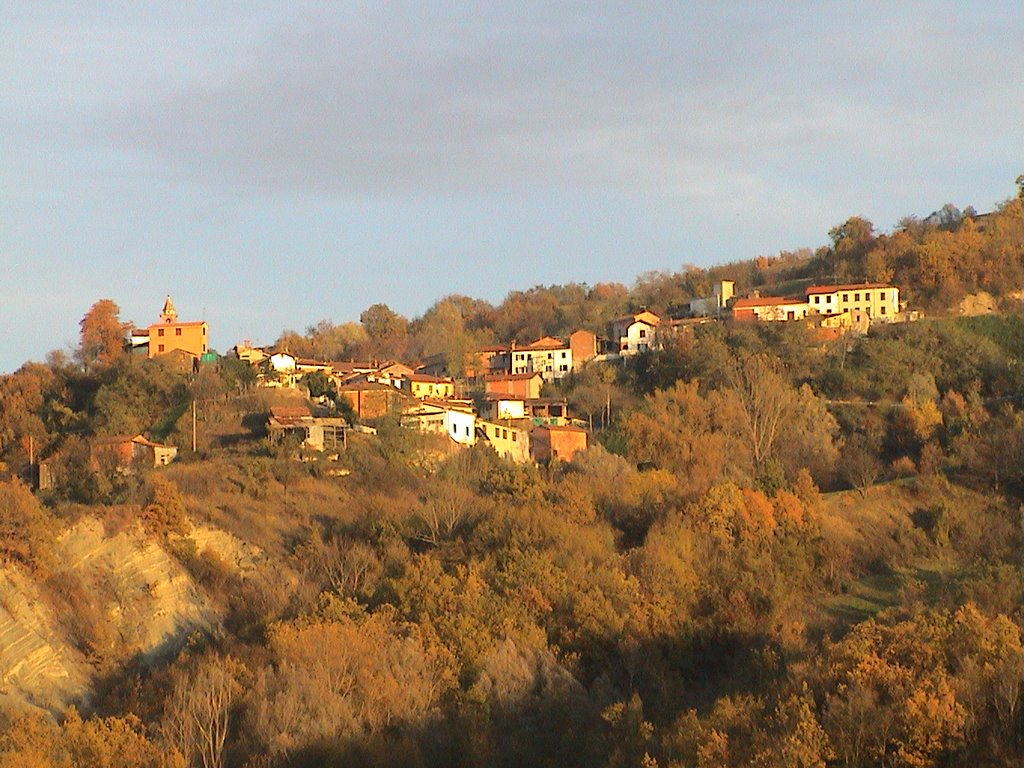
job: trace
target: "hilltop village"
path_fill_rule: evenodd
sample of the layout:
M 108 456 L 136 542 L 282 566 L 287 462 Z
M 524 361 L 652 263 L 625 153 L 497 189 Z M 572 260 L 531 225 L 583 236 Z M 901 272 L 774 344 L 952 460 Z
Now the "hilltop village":
M 986 216 L 939 216 L 881 236 L 857 217 L 830 232 L 831 247 L 699 270 L 641 275 L 634 284 L 542 286 L 511 293 L 498 305 L 464 296 L 446 296 L 413 320 L 375 303 L 351 323 L 324 321 L 266 344 L 242 342 L 220 355 L 210 340 L 217 329 L 168 295 L 141 325 L 123 322 L 113 299 L 97 300 L 80 320 L 80 344 L 0 379 L 0 765 L 294 768 L 340 765 L 493 766 L 894 766 L 1015 765 L 1024 743 L 1020 564 L 1024 458 L 1021 382 L 1023 196 Z
M 266 428 L 272 440 L 297 434 L 300 446 L 320 452 L 343 445 L 345 430 L 397 412 L 404 428 L 445 436 L 453 447 L 486 444 L 501 457 L 516 462 L 570 461 L 591 442 L 592 423 L 572 415 L 566 396 L 541 396 L 545 385 L 557 382 L 589 365 L 612 365 L 653 350 L 662 349 L 672 338 L 691 333 L 696 325 L 712 322 L 753 323 L 804 322 L 823 343 L 847 333 L 865 335 L 873 324 L 911 321 L 920 316 L 901 302 L 898 286 L 876 283 L 809 285 L 803 297 L 736 295 L 734 281 L 719 280 L 708 297 L 691 300 L 682 317 L 665 318 L 644 309 L 609 321 L 605 337 L 581 328 L 564 338 L 547 337 L 472 350 L 463 362 L 461 376 L 453 377 L 445 354 L 419 361 L 329 361 L 297 356 L 284 347 L 264 348 L 242 341 L 229 354 L 252 367 L 255 385 L 271 389 L 305 391 L 315 405 L 272 405 Z M 174 359 L 183 371 L 218 360 L 208 347 L 209 330 L 206 322 L 181 320 L 169 295 L 156 323 L 132 331 L 127 344 L 132 354 Z M 174 448 L 151 443 L 140 436 L 128 436 L 118 444 L 124 457 L 148 451 L 158 465 L 174 456 Z

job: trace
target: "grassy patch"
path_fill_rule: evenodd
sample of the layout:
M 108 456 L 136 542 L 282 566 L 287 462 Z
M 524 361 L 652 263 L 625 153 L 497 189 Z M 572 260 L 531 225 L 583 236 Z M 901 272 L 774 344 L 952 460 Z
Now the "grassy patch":
M 896 572 L 868 575 L 854 582 L 843 594 L 832 596 L 825 601 L 824 606 L 827 613 L 840 624 L 848 626 L 871 618 L 882 611 L 902 604 L 906 596 L 911 594 L 929 604 L 939 603 L 958 573 L 956 568 L 947 562 L 935 560 L 922 560 Z
M 865 620 L 888 608 L 898 605 L 900 601 L 900 593 L 903 581 L 898 574 L 879 574 L 862 578 L 851 585 L 846 593 L 829 598 L 825 603 L 826 610 L 832 617 L 844 624 L 851 625 Z

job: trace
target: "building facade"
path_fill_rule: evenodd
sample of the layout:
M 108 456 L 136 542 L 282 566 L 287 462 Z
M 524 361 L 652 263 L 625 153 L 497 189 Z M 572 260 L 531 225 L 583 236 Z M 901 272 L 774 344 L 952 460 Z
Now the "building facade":
M 735 321 L 753 321 L 772 322 L 798 320 L 806 318 L 810 311 L 808 303 L 799 299 L 782 297 L 749 297 L 736 300 L 732 307 L 732 316 Z
M 611 339 L 613 344 L 617 346 L 617 353 L 623 356 L 632 356 L 653 348 L 655 344 L 655 332 L 661 321 L 659 316 L 651 312 L 646 310 L 616 319 L 611 324 Z
M 876 283 L 810 286 L 806 290 L 807 303 L 812 313 L 827 315 L 858 311 L 865 313 L 871 322 L 889 322 L 896 321 L 900 312 L 899 289 L 892 285 Z
M 208 324 L 204 321 L 179 321 L 171 296 L 167 296 L 159 321 L 148 327 L 148 357 L 153 358 L 172 351 L 179 350 L 187 353 L 197 359 L 208 351 Z

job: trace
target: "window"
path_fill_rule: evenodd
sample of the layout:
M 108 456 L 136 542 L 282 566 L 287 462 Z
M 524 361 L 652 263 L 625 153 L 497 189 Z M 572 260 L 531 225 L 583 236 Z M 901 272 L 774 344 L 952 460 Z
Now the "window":
M 467 426 L 465 428 L 465 435 L 467 438 L 470 437 L 470 428 L 471 427 Z
M 567 364 L 564 364 L 560 365 L 559 370 L 562 372 L 567 372 L 568 370 L 568 366 Z
M 816 304 L 820 304 L 820 295 L 815 295 L 814 298 L 814 303 Z
M 884 304 L 880 307 L 880 313 L 881 315 L 885 315 L 886 313 L 886 308 Z
M 561 353 L 561 358 L 565 359 L 568 355 L 568 353 L 564 351 L 562 352 Z
M 180 328 L 176 328 L 175 331 L 175 335 L 177 336 L 181 336 L 182 334 L 182 329 Z
M 832 303 L 834 296 L 835 295 L 830 294 L 826 296 L 826 303 Z
M 859 302 L 860 300 L 860 294 L 858 293 L 854 293 L 854 300 L 855 302 Z
M 511 436 L 512 442 L 517 442 L 517 433 L 514 431 L 513 431 Z
M 849 300 L 849 293 L 844 293 L 842 299 L 844 302 L 848 302 Z
M 159 344 L 161 345 L 158 345 L 158 352 L 162 353 L 163 351 L 164 353 L 165 348 L 163 344 Z
M 639 332 L 639 337 L 641 338 L 645 338 L 646 336 L 646 329 L 640 329 Z
M 164 330 L 163 328 L 159 328 L 158 331 L 158 335 L 159 337 L 163 337 L 164 335 Z

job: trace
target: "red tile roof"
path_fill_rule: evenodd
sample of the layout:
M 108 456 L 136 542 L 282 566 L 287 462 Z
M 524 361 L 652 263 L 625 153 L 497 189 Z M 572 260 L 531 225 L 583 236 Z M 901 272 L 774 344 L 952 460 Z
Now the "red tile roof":
M 622 323 L 627 321 L 631 322 L 644 322 L 651 325 L 656 325 L 660 323 L 661 319 L 658 315 L 648 310 L 642 310 L 642 311 L 622 316 L 611 321 L 612 325 Z M 649 321 L 641 316 L 649 315 L 654 319 Z
M 176 320 L 172 322 L 158 322 L 151 325 L 150 328 L 169 327 L 183 327 L 202 326 L 207 325 L 206 321 L 178 321 Z
M 845 291 L 871 289 L 885 289 L 894 288 L 895 286 L 889 284 L 875 283 L 865 283 L 858 284 L 820 285 L 809 286 L 806 290 L 806 295 L 833 293 L 840 291 Z
M 512 374 L 493 374 L 485 376 L 485 381 L 489 382 L 527 380 L 537 377 L 541 377 L 541 372 L 526 372 L 528 373 Z
M 306 406 L 271 406 L 271 414 L 273 417 L 281 420 L 286 419 L 297 419 L 307 417 L 311 417 L 311 412 Z
M 544 337 L 531 343 L 523 349 L 534 350 L 544 350 L 568 348 L 569 345 L 553 337 Z
M 786 297 L 750 297 L 738 299 L 732 306 L 733 310 L 768 306 L 791 305 L 805 304 L 807 302 L 802 299 Z
M 403 378 L 412 382 L 425 383 L 452 383 L 451 378 L 441 378 L 423 374 L 405 374 Z

